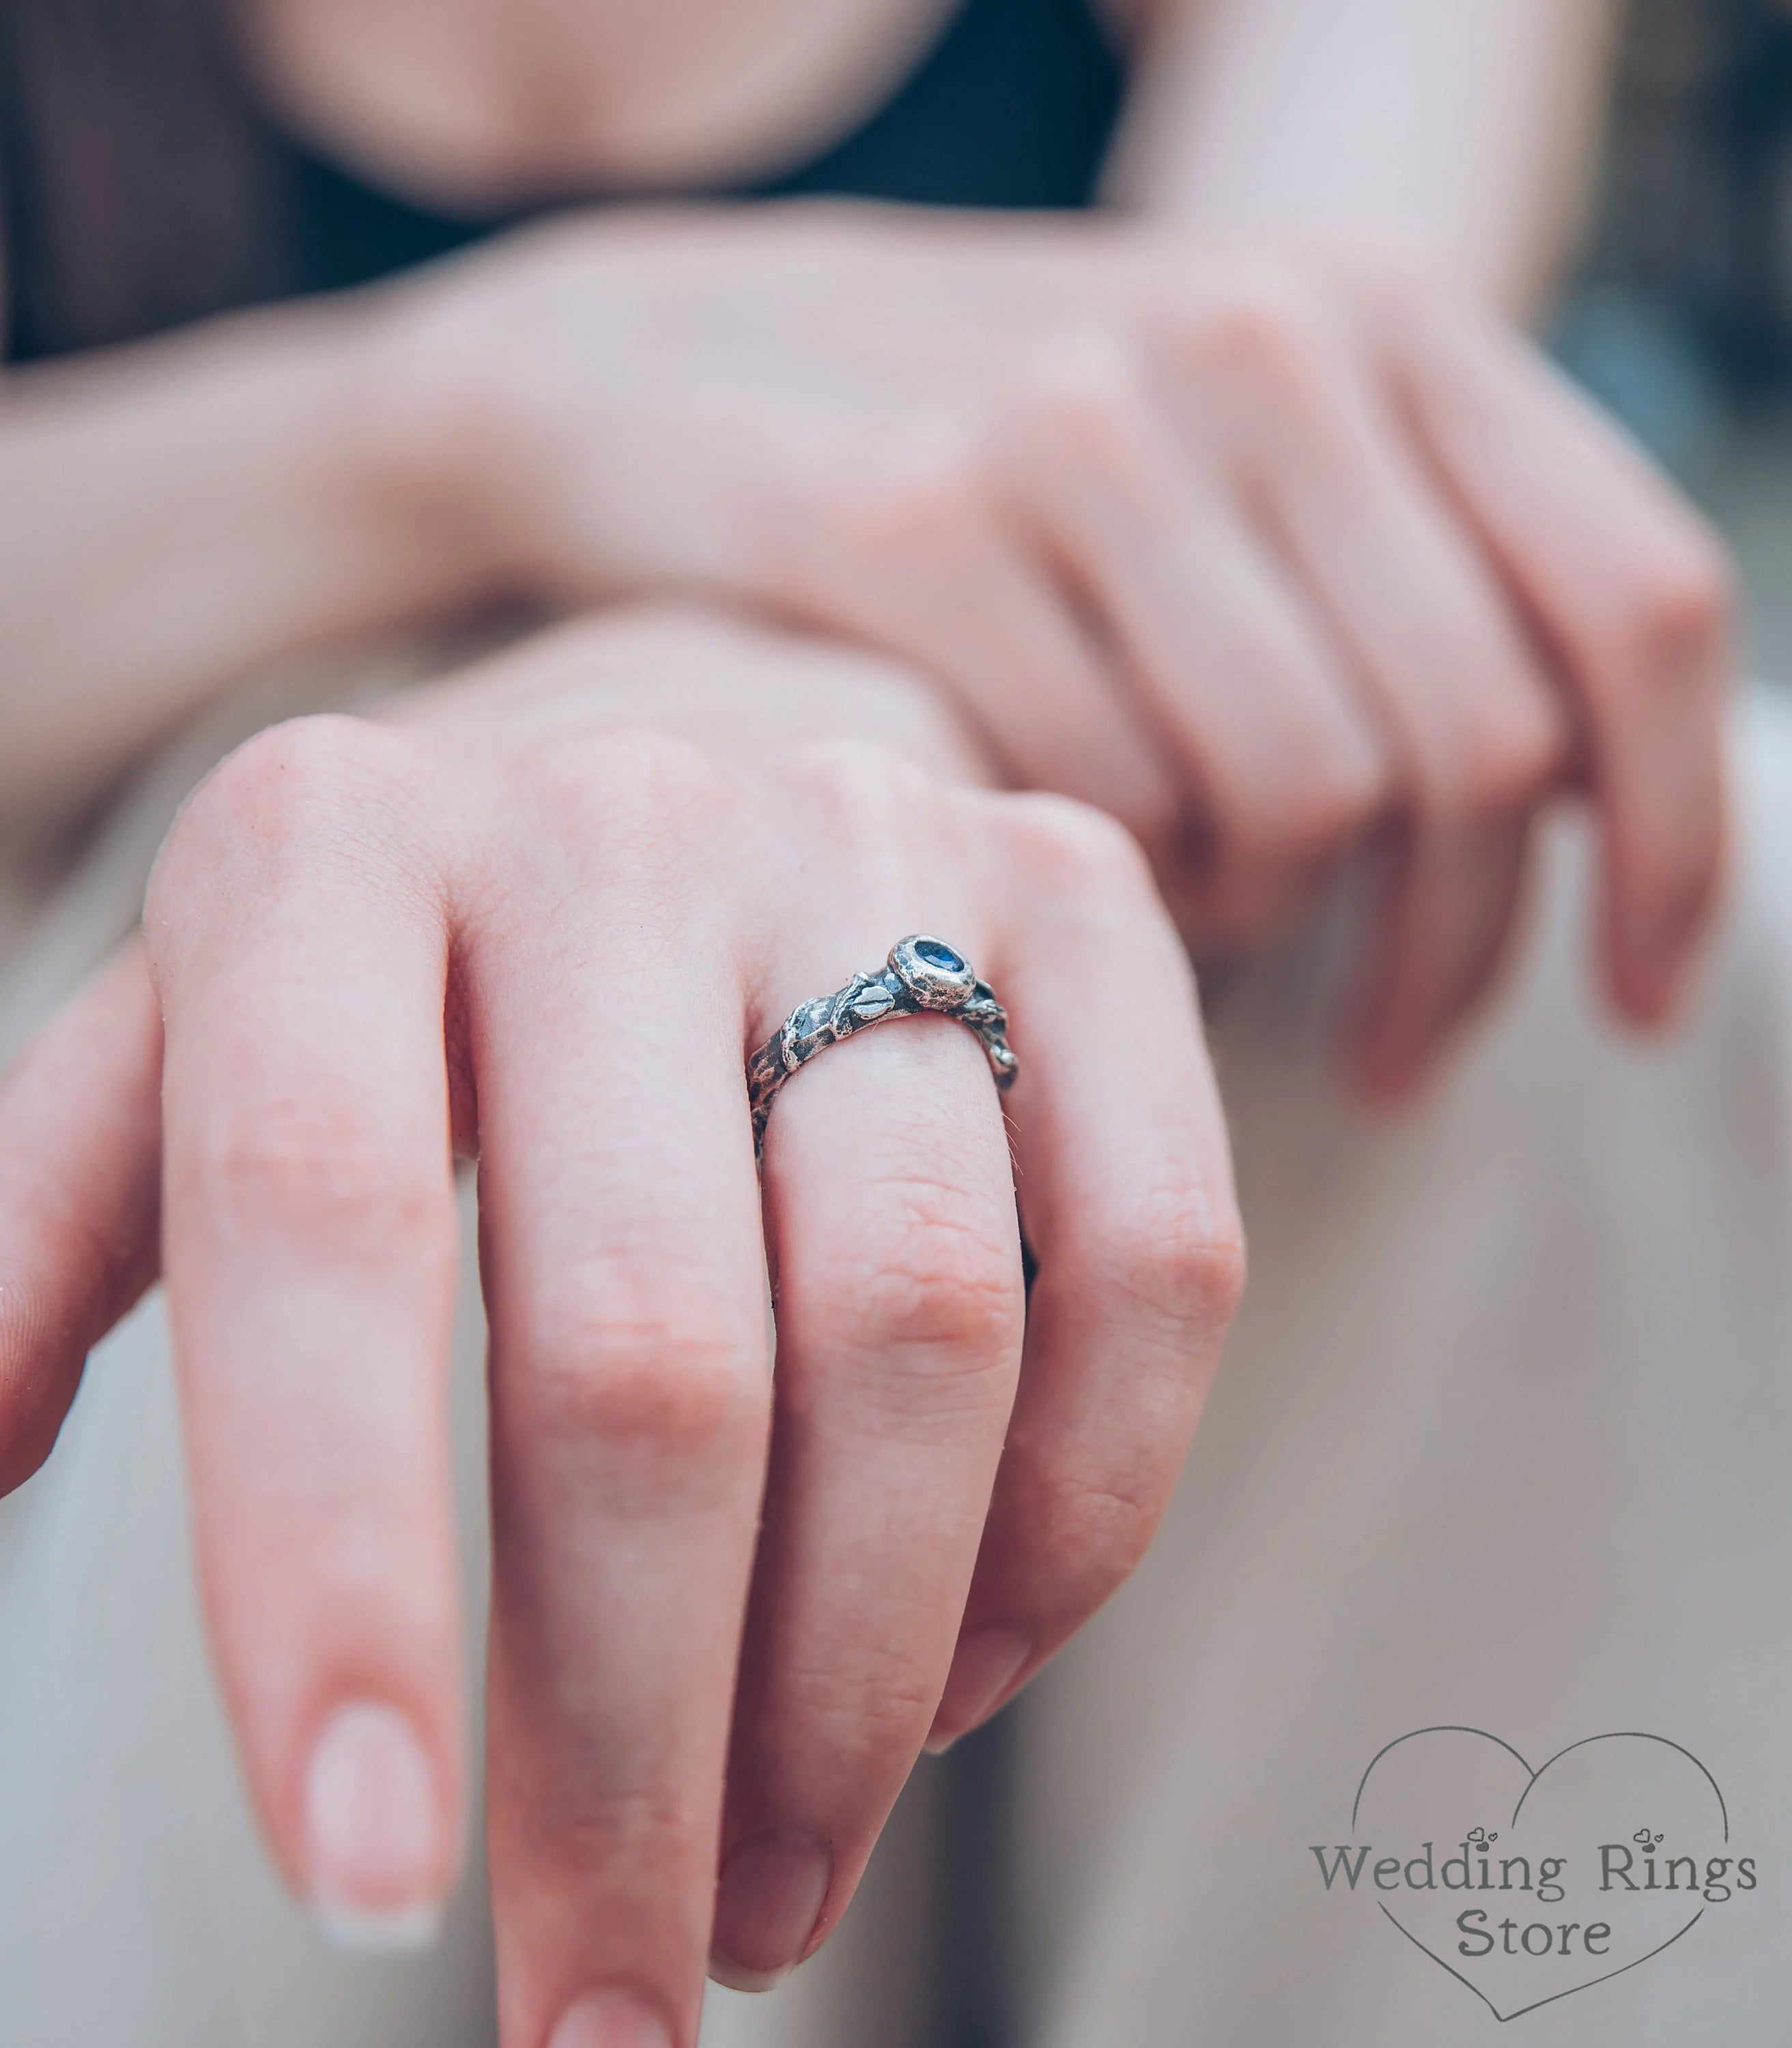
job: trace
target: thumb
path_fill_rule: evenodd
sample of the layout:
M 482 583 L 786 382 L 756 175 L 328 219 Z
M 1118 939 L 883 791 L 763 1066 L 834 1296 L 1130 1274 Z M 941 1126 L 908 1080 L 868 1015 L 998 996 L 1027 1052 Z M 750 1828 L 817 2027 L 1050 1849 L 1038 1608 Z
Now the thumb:
M 15 1489 L 45 1460 L 73 1400 L 87 1353 L 142 1297 L 158 1272 L 161 1030 L 159 1009 L 139 941 L 133 938 L 43 1029 L 0 1081 L 0 1495 Z

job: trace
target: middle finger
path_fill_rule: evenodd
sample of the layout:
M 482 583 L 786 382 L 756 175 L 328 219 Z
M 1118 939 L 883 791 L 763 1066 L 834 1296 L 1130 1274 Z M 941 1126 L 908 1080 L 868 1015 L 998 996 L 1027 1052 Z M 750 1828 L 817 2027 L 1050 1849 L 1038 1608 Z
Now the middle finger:
M 763 1255 L 741 1064 L 740 975 L 713 835 L 728 828 L 734 785 L 691 750 L 648 735 L 568 744 L 520 791 L 530 821 L 506 889 L 479 879 L 467 929 L 467 1034 L 479 1100 L 482 1257 L 491 1328 L 495 1591 L 490 1660 L 489 1837 L 504 2048 L 669 2048 L 694 2039 L 708 1944 L 730 1701 L 762 1483 L 769 1391 Z

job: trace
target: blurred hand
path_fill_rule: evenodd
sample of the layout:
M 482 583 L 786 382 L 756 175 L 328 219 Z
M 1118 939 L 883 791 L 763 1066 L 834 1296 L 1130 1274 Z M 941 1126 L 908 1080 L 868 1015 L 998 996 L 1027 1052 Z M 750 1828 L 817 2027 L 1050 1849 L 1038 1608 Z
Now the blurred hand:
M 818 697 L 906 747 L 952 752 L 881 664 L 729 625 L 650 617 L 570 629 L 409 702 L 392 723 L 315 718 L 270 729 L 226 761 L 187 804 L 152 879 L 142 950 L 120 959 L 45 1034 L 0 1092 L 0 1481 L 16 1484 L 48 1451 L 91 1344 L 154 1271 L 157 1169 L 200 1567 L 215 1649 L 254 1797 L 289 1881 L 353 1934 L 390 1939 L 425 1920 L 454 1871 L 463 1773 L 444 1380 L 456 1238 L 450 1149 L 477 1154 L 491 1373 L 495 1563 L 489 1721 L 489 1850 L 507 2048 L 544 2048 L 568 2011 L 595 2008 L 692 2042 L 705 1957 L 732 1983 L 766 1983 L 816 1945 L 840 1916 L 917 1750 L 976 1724 L 1022 1683 L 1133 1565 L 1181 1460 L 1239 1286 L 1241 1252 L 1224 1142 L 1185 958 L 1135 849 L 1110 820 L 1062 800 L 953 787 L 863 740 L 789 745 Z M 1010 1007 L 1021 1068 L 1007 1127 L 980 1048 L 962 1025 L 906 1019 L 829 1051 L 778 1097 L 756 1178 L 743 1060 L 787 1012 L 920 929 L 964 945 Z M 1039 1270 L 1024 1321 L 1015 1189 Z M 770 1371 L 766 1261 L 775 1277 L 778 1373 Z
M 910 657 L 951 685 L 1014 784 L 1062 791 L 1107 809 L 1138 836 L 1197 950 L 1222 952 L 1289 918 L 1337 860 L 1372 838 L 1391 851 L 1390 880 L 1353 1033 L 1357 1076 L 1384 1096 L 1412 1088 L 1489 987 L 1511 934 L 1538 809 L 1566 785 L 1592 792 L 1604 834 L 1604 978 L 1618 1012 L 1643 1026 L 1666 1018 L 1684 988 L 1717 896 L 1724 851 L 1719 739 L 1729 603 L 1722 554 L 1702 525 L 1521 339 L 1439 281 L 1387 257 L 1271 258 L 1194 246 L 1152 230 L 832 207 L 582 218 L 520 238 L 432 274 L 395 325 L 394 405 L 440 497 L 474 509 L 486 550 L 514 580 L 561 596 L 672 584 L 718 589 Z

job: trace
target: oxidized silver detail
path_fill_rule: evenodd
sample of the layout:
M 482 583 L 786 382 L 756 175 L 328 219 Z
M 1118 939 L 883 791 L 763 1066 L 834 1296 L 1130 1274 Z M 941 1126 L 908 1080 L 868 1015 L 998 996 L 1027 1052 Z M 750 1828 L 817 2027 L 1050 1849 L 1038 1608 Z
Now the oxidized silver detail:
M 894 1017 L 931 1014 L 952 1017 L 968 1026 L 981 1042 L 998 1088 L 1005 1091 L 1015 1080 L 1018 1063 L 1007 1039 L 1007 1015 L 992 991 L 956 949 L 926 934 L 910 934 L 892 947 L 883 970 L 856 974 L 842 990 L 801 1003 L 748 1061 L 747 1069 L 756 1153 L 762 1150 L 773 1101 L 780 1088 L 798 1069 L 824 1049 Z

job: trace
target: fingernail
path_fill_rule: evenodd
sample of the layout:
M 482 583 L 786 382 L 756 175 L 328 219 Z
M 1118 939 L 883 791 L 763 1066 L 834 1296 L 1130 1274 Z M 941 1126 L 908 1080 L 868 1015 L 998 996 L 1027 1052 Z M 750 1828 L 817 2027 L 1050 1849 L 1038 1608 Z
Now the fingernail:
M 411 1949 L 427 1945 L 437 1930 L 440 1903 L 434 1891 L 442 1833 L 433 1774 L 429 1757 L 408 1719 L 390 1705 L 356 1702 L 338 1708 L 325 1723 L 311 1755 L 303 1787 L 312 1905 L 326 1934 L 343 1947 L 379 1952 Z
M 1630 1021 L 1645 1032 L 1666 1032 L 1677 1023 L 1693 979 L 1694 956 L 1684 933 L 1634 947 L 1620 975 L 1619 1005 L 1628 1013 Z
M 1356 1054 L 1347 1060 L 1347 1076 L 1360 1104 L 1370 1111 L 1394 1116 L 1416 1107 L 1426 1096 L 1435 1072 L 1429 1056 L 1412 1053 L 1391 1054 L 1379 1051 L 1372 1055 Z
M 634 1994 L 623 1992 L 607 1992 L 585 1996 L 565 2011 L 549 2037 L 548 2048 L 671 2048 L 671 2032 L 661 2016 Z
M 929 1754 L 939 1754 L 987 1718 L 1033 1654 L 1032 1639 L 1014 1628 L 999 1625 L 984 1627 L 965 1637 L 958 1645 L 925 1748 Z
M 767 1989 L 801 1960 L 813 1938 L 832 1882 L 833 1854 L 826 1844 L 813 1836 L 790 1830 L 774 1830 L 747 1837 L 731 1849 L 723 1864 L 716 1897 L 711 1974 L 727 1988 L 744 1990 Z

